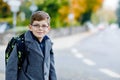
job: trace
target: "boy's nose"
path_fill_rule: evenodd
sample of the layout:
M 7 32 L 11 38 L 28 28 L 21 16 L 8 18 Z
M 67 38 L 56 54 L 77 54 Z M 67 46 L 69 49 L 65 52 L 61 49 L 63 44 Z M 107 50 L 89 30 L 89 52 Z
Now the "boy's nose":
M 39 29 L 43 29 L 40 25 L 39 28 Z

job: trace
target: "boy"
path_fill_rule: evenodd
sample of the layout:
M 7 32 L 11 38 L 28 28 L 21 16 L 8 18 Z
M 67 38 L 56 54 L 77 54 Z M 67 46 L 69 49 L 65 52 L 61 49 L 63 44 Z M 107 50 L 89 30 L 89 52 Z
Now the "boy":
M 6 69 L 6 80 L 57 80 L 56 75 L 55 69 L 54 66 L 54 55 L 52 49 L 52 43 L 46 34 L 49 32 L 50 28 L 50 17 L 47 12 L 41 11 L 36 11 L 38 12 L 34 12 L 31 17 L 31 21 L 29 26 L 29 30 L 24 34 L 25 40 L 25 47 L 27 51 L 26 56 L 22 65 L 21 70 L 18 70 L 17 65 L 18 67 L 18 61 L 17 50 L 16 45 L 13 50 L 14 51 L 12 51 L 7 64 Z

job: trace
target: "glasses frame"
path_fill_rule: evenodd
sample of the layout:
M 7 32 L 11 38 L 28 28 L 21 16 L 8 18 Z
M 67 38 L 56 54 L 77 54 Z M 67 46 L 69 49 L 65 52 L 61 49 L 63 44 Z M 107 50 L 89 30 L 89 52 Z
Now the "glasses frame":
M 30 25 L 37 29 L 42 28 L 42 29 L 46 29 L 50 26 L 48 25 L 42 24 L 44 25 L 37 24 L 34 24 Z

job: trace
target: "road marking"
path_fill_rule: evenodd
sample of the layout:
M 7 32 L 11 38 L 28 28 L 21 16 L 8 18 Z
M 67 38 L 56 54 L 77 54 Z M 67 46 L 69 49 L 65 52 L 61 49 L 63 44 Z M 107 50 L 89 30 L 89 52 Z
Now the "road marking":
M 71 51 L 74 55 L 75 57 L 79 58 L 83 58 L 83 62 L 88 65 L 92 66 L 96 65 L 96 63 L 89 59 L 85 59 L 83 55 L 81 53 L 80 54 L 76 48 L 72 48 Z
M 106 74 L 111 77 L 116 78 L 120 78 L 120 74 L 119 74 L 108 69 L 102 68 L 103 69 L 99 69 L 99 71 Z
M 93 66 L 97 64 L 92 61 L 93 60 L 87 59 L 83 59 L 83 62 L 88 65 Z
M 97 64 L 91 60 L 86 58 L 80 53 L 79 52 L 76 48 L 72 48 L 74 49 L 71 49 L 71 51 L 74 55 L 75 57 L 80 58 L 84 58 L 82 59 L 84 63 L 90 66 L 95 66 Z M 99 70 L 99 71 L 111 77 L 115 78 L 119 78 L 120 80 L 120 74 L 119 74 L 108 69 L 102 68 L 101 68 L 97 70 Z
M 84 56 L 82 54 L 78 53 L 79 54 L 75 53 L 75 55 L 74 53 L 75 57 L 79 58 L 83 58 Z
M 78 53 L 78 50 L 75 48 L 73 48 L 71 49 L 72 53 Z
M 79 58 L 83 58 L 84 56 L 80 53 L 79 53 L 77 49 L 73 48 L 71 51 L 74 55 L 75 57 Z

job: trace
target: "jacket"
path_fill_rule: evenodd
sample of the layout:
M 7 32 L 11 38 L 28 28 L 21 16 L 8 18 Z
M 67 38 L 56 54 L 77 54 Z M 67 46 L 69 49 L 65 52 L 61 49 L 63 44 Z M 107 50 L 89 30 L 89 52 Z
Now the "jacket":
M 45 43 L 45 51 L 44 56 L 38 42 L 34 39 L 33 39 L 31 34 L 30 31 L 27 31 L 25 34 L 25 46 L 27 51 L 24 62 L 23 63 L 21 70 L 18 70 L 17 65 L 18 67 L 18 61 L 17 52 L 16 45 L 14 48 L 8 60 L 8 62 L 6 68 L 6 80 L 57 80 L 54 64 L 54 54 L 52 48 L 52 43 L 48 36 L 46 36 L 44 37 Z

